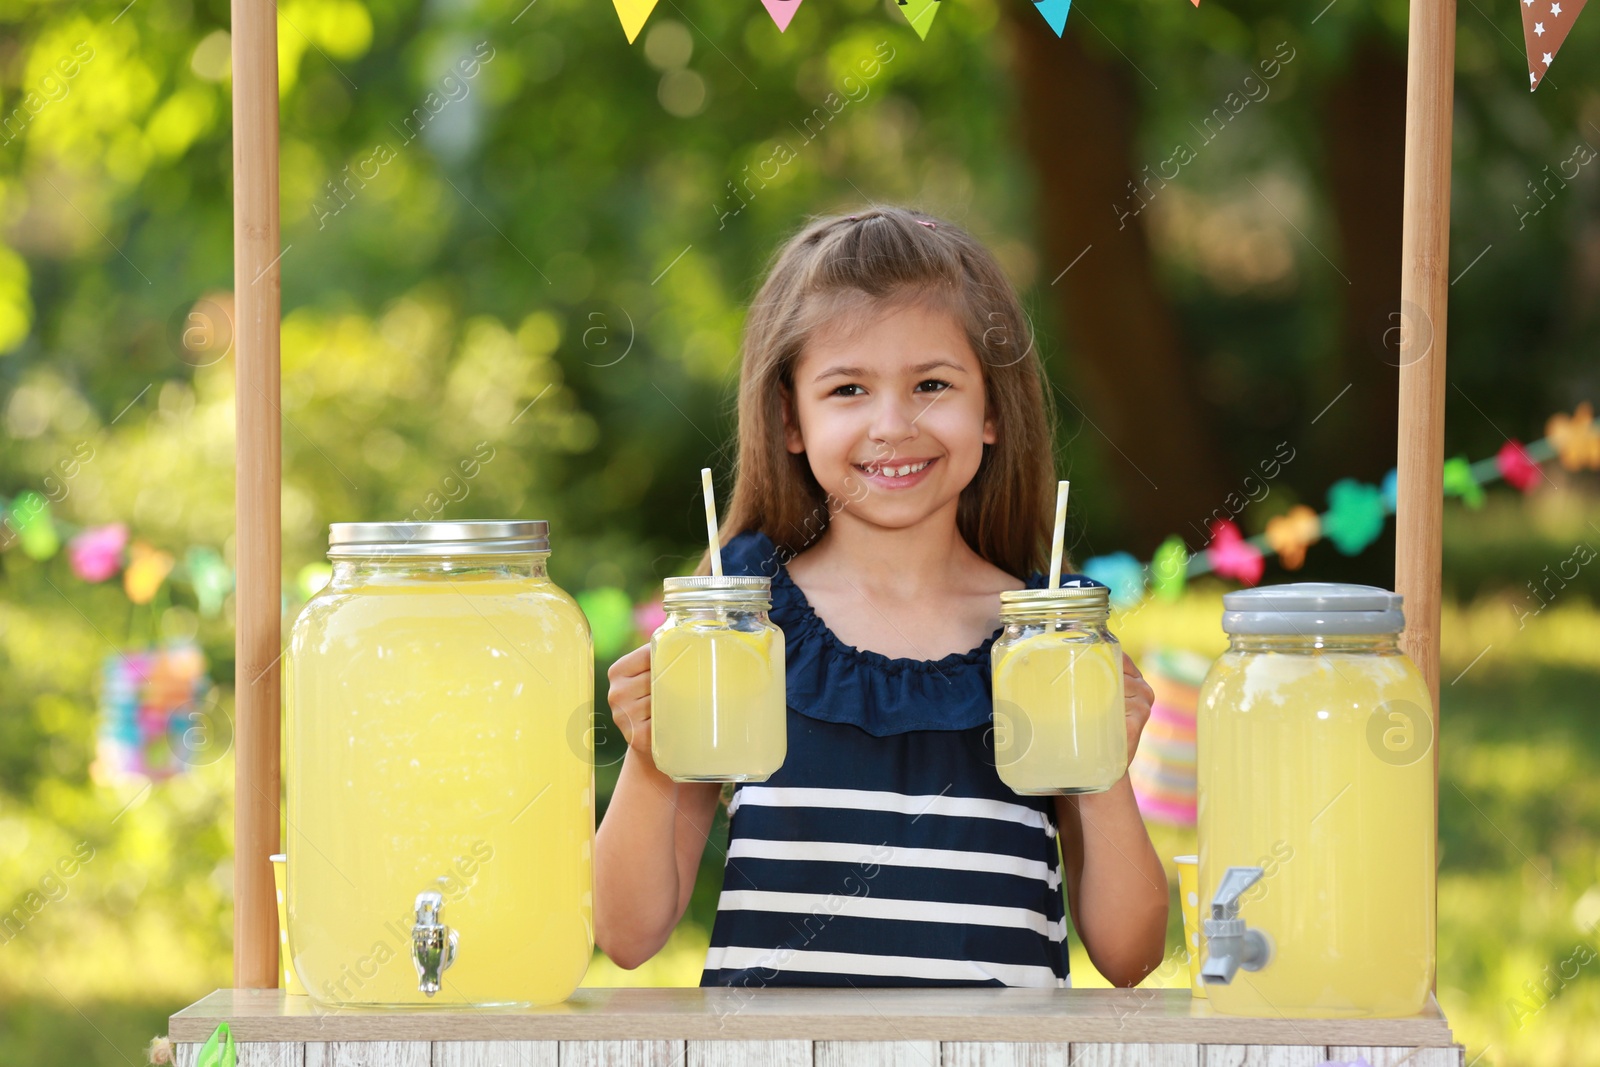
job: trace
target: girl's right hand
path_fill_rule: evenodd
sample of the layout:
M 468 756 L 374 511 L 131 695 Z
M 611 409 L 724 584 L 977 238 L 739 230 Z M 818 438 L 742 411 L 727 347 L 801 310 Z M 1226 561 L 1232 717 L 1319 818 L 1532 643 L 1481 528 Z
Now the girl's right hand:
M 614 721 L 629 746 L 653 767 L 651 744 L 651 646 L 647 643 L 615 661 L 608 670 L 609 689 L 608 700 Z

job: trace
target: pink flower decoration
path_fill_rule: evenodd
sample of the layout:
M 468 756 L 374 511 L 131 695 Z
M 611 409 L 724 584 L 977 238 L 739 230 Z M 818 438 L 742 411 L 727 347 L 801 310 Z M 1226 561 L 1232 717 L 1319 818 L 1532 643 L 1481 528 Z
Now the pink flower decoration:
M 1258 549 L 1243 539 L 1237 526 L 1230 520 L 1218 520 L 1212 524 L 1212 540 L 1207 552 L 1213 571 L 1220 576 L 1235 579 L 1247 585 L 1253 585 L 1259 582 L 1264 572 L 1264 558 Z
M 128 540 L 128 530 L 124 524 L 117 523 L 83 530 L 69 542 L 68 551 L 71 567 L 80 579 L 90 582 L 101 582 L 115 575 L 121 566 L 121 556 Z
M 1497 463 L 1501 474 L 1508 484 L 1525 493 L 1530 491 L 1541 481 L 1541 473 L 1538 465 L 1529 455 L 1525 447 L 1519 442 L 1513 439 L 1506 441 L 1497 454 Z

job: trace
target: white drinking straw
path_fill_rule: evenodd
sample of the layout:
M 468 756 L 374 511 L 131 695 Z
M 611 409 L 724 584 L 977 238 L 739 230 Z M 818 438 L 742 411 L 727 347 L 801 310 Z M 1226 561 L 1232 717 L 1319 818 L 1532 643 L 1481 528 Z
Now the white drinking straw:
M 1063 555 L 1065 525 L 1069 484 L 1069 480 L 1058 481 L 1058 490 L 1055 513 L 1049 588 L 1053 590 L 1059 589 Z
M 723 573 L 718 534 L 714 495 L 710 468 L 702 468 L 701 474 L 712 575 L 720 577 Z

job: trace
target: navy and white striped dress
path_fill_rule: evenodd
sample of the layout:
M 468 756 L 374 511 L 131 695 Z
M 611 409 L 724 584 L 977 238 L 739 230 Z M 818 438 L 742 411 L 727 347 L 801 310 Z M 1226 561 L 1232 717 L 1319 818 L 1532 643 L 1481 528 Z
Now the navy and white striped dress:
M 994 767 L 989 657 L 993 636 L 974 650 L 933 661 L 894 659 L 845 645 L 826 628 L 781 565 L 769 537 L 747 530 L 722 549 L 725 574 L 762 574 L 773 579 L 772 619 L 786 633 L 788 750 L 785 765 L 766 782 L 740 784 L 734 791 L 724 880 L 701 986 L 1067 986 L 1069 981 L 1060 858 L 1052 798 L 1017 796 L 999 778 Z M 1028 587 L 1043 587 L 1043 576 L 1034 574 Z

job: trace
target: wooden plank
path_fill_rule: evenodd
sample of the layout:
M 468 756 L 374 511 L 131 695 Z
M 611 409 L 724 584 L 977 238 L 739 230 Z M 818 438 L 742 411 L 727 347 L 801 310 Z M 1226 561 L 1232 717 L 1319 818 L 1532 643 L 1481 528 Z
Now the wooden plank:
M 1276 1046 L 1202 1045 L 1200 1067 L 1318 1067 L 1327 1061 L 1327 1049 L 1322 1046 L 1306 1046 L 1282 1045 Z
M 250 1042 L 236 1043 L 237 1061 L 238 1067 L 303 1067 L 305 1045 L 297 1043 Z M 175 1067 L 196 1067 L 202 1042 L 180 1042 L 174 1044 Z
M 245 1042 L 236 1044 L 238 1067 L 303 1067 L 305 1055 L 305 1045 L 300 1043 L 274 1042 Z
M 687 1067 L 813 1067 L 812 1042 L 801 1040 L 788 1041 L 692 1041 L 687 1043 Z
M 939 1067 L 940 1047 L 937 1041 L 819 1041 L 814 1044 L 814 1067 Z
M 1066 1043 L 1010 1042 L 1005 1043 L 983 1042 L 945 1042 L 942 1046 L 941 1067 L 1070 1067 L 1070 1045 Z
M 286 997 L 278 990 L 224 990 L 173 1015 L 168 1026 L 173 1041 L 202 1041 L 224 1020 L 239 1041 L 551 1041 L 675 1041 L 734 1040 L 877 1041 L 914 1038 L 926 1042 L 1114 1043 L 1398 1047 L 1449 1047 L 1454 1043 L 1447 1023 L 1432 1003 L 1419 1016 L 1397 1019 L 1300 1019 L 1223 1017 L 1184 990 L 969 988 L 933 989 L 743 989 L 686 987 L 682 988 L 579 989 L 565 1002 L 544 1008 L 494 1012 L 441 1006 L 425 1011 L 338 1011 L 318 1008 L 306 997 Z
M 685 1049 L 683 1041 L 632 1041 L 599 1040 L 595 1041 L 560 1041 L 559 1060 L 561 1067 L 684 1067 Z
M 1328 1060 L 1334 1063 L 1345 1064 L 1363 1060 L 1371 1067 L 1464 1067 L 1464 1050 L 1459 1046 L 1446 1048 L 1390 1047 L 1361 1047 L 1337 1046 L 1328 1048 Z
M 432 1047 L 432 1067 L 558 1067 L 558 1043 L 551 1041 L 454 1041 L 434 1043 Z
M 1167 1044 L 1101 1043 L 1085 1044 L 1073 1043 L 1072 1048 L 1072 1067 L 1199 1067 L 1200 1045 Z
M 304 1067 L 430 1067 L 432 1044 L 425 1041 L 353 1041 L 349 1042 L 310 1042 L 305 1044 Z

